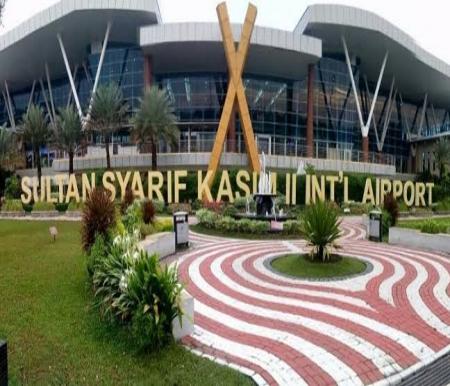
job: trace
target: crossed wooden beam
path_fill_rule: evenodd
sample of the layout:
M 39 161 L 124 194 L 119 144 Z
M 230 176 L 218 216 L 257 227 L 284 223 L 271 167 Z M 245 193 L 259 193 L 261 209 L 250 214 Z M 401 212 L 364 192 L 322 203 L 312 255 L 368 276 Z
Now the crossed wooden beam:
M 228 130 L 229 124 L 231 119 L 235 119 L 233 112 L 233 108 L 236 103 L 240 117 L 249 161 L 252 171 L 260 172 L 260 162 L 257 149 L 250 115 L 242 79 L 242 75 L 248 52 L 257 14 L 257 9 L 253 4 L 249 4 L 244 24 L 242 30 L 241 39 L 237 51 L 235 45 L 226 4 L 222 3 L 217 6 L 217 12 L 224 45 L 226 59 L 228 64 L 229 80 L 227 93 L 212 152 L 208 169 L 211 173 L 210 183 L 212 184 L 216 172 L 219 166 L 221 156 Z

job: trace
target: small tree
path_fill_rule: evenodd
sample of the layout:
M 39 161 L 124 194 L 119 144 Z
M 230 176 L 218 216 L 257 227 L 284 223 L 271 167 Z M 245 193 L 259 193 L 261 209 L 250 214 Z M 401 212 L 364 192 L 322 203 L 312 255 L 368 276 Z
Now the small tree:
M 312 259 L 319 259 L 326 262 L 330 257 L 330 248 L 339 248 L 335 241 L 341 236 L 339 214 L 330 203 L 319 201 L 318 202 L 306 208 L 306 209 L 303 215 L 303 224 L 302 224 L 304 236 L 309 243 L 309 245 L 313 247 L 311 254 Z
M 75 153 L 80 149 L 83 136 L 82 124 L 78 115 L 74 108 L 72 106 L 60 109 L 59 114 L 55 121 L 55 126 L 53 132 L 55 143 L 60 150 L 68 153 L 69 159 L 69 172 L 71 175 L 74 171 L 73 162 Z
M 111 169 L 110 152 L 109 146 L 111 142 L 112 135 L 116 132 L 123 126 L 128 107 L 124 100 L 122 92 L 118 85 L 114 83 L 99 86 L 94 96 L 90 113 L 88 118 L 87 125 L 88 128 L 101 134 L 104 138 L 106 149 L 107 168 Z
M 24 140 L 29 143 L 32 148 L 37 169 L 38 180 L 38 184 L 40 184 L 42 173 L 41 165 L 40 148 L 48 143 L 51 131 L 49 125 L 48 118 L 44 113 L 41 107 L 35 105 L 31 105 L 27 113 L 23 115 L 22 122 L 22 129 Z
M 441 137 L 436 143 L 434 150 L 435 159 L 438 165 L 439 171 L 439 176 L 441 179 L 444 177 L 446 165 L 450 162 L 450 142 L 446 139 L 448 138 Z
M 157 170 L 157 145 L 160 140 L 164 140 L 171 144 L 175 144 L 179 136 L 179 131 L 176 125 L 176 119 L 173 106 L 166 92 L 155 86 L 153 86 L 146 91 L 144 96 L 141 100 L 140 108 L 132 120 L 133 128 L 133 134 L 140 145 L 148 144 L 151 146 L 152 158 L 152 169 Z
M 5 166 L 5 165 L 9 163 L 8 161 L 14 148 L 14 143 L 13 136 L 12 132 L 7 129 L 5 128 L 7 127 L 0 127 L 0 168 Z

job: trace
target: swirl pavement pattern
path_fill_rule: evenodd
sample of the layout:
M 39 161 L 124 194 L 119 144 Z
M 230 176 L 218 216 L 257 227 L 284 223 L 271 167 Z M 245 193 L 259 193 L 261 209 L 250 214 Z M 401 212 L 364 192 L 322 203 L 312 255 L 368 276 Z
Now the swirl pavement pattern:
M 394 384 L 413 372 L 450 352 L 450 260 L 448 256 L 365 241 L 365 229 L 359 219 L 346 219 L 342 225 L 341 253 L 362 259 L 370 263 L 373 269 L 360 276 L 337 281 L 310 281 L 293 279 L 275 274 L 265 264 L 270 258 L 290 253 L 300 253 L 308 250 L 304 241 L 247 241 L 190 234 L 196 247 L 181 256 L 178 262 L 180 278 L 187 290 L 195 299 L 195 332 L 183 341 L 192 351 L 248 374 L 258 385 L 343 385 Z

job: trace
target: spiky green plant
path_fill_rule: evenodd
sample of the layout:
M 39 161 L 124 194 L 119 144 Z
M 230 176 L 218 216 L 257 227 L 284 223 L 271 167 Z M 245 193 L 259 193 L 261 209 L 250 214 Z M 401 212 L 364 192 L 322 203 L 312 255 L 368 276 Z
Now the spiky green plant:
M 111 169 L 110 151 L 109 146 L 111 142 L 112 135 L 120 129 L 125 123 L 125 118 L 128 110 L 128 106 L 124 100 L 122 91 L 118 85 L 114 83 L 111 83 L 99 86 L 94 96 L 91 108 L 87 118 L 86 127 L 101 134 L 104 138 L 106 152 L 107 168 Z
M 133 130 L 133 134 L 135 138 L 140 145 L 145 145 L 149 144 L 151 148 L 152 158 L 152 169 L 157 170 L 157 144 L 161 139 L 171 144 L 175 144 L 179 136 L 179 131 L 176 125 L 176 118 L 174 114 L 174 108 L 166 92 L 155 86 L 153 86 L 146 91 L 144 96 L 140 102 L 140 107 L 136 114 L 132 120 Z
M 339 219 L 338 213 L 334 207 L 328 202 L 317 201 L 316 203 L 307 207 L 303 214 L 303 234 L 305 238 L 312 247 L 311 254 L 312 259 L 319 259 L 323 261 L 329 260 L 332 248 L 336 248 L 340 247 L 335 243 L 341 235 L 340 226 L 341 221 Z
M 14 147 L 14 143 L 13 136 L 12 132 L 10 131 L 5 127 L 0 127 L 0 167 L 7 163 L 12 151 Z
M 82 146 L 83 133 L 82 124 L 80 118 L 73 106 L 67 107 L 59 110 L 59 114 L 56 118 L 53 130 L 53 138 L 57 147 L 62 151 L 67 152 L 69 159 L 69 172 L 71 175 L 74 171 L 73 164 L 74 155 Z

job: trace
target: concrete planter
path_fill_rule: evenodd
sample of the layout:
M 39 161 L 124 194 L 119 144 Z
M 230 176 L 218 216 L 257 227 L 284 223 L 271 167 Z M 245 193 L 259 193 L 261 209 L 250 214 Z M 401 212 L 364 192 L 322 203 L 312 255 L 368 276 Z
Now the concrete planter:
M 162 233 L 159 233 L 149 236 L 144 240 L 139 243 L 140 248 L 141 248 L 150 254 L 157 254 L 160 259 L 164 258 L 175 253 L 176 249 L 175 244 L 175 233 L 171 232 L 166 232 Z
M 191 335 L 194 331 L 194 298 L 187 292 L 184 289 L 181 295 L 181 301 L 183 313 L 181 325 L 178 318 L 172 322 L 172 329 L 173 335 L 175 340 L 178 341 L 187 336 Z
M 447 253 L 450 253 L 450 234 L 431 234 L 423 233 L 417 230 L 395 227 L 389 229 L 389 243 L 391 244 L 403 246 Z

